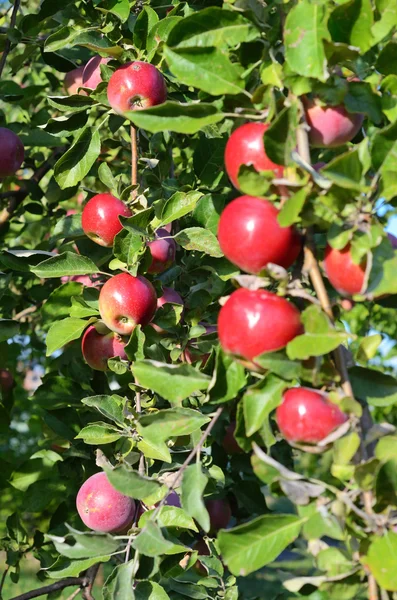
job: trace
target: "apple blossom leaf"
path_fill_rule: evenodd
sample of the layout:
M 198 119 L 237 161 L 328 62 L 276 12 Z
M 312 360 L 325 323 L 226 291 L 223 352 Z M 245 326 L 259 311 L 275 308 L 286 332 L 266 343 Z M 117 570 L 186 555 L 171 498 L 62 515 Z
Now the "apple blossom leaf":
M 88 173 L 100 154 L 101 146 L 99 131 L 86 126 L 81 132 L 76 139 L 73 144 L 57 162 L 54 168 L 54 177 L 61 189 L 72 187 L 80 183 Z
M 163 409 L 160 411 L 141 416 L 137 424 L 139 432 L 145 439 L 146 435 L 155 436 L 159 440 L 167 440 L 172 437 L 176 437 L 184 435 L 188 435 L 200 429 L 204 425 L 210 421 L 210 418 L 193 409 L 187 408 L 177 407 L 170 409 Z
M 102 556 L 104 555 L 95 557 L 77 560 L 72 560 L 65 557 L 58 558 L 51 570 L 46 570 L 47 576 L 52 579 L 61 579 L 69 577 L 78 577 L 80 573 L 86 570 L 95 564 L 108 562 L 110 559 L 110 555 Z
M 198 530 L 193 518 L 187 515 L 185 511 L 178 507 L 164 505 L 161 508 L 156 519 L 162 527 L 174 527 L 182 529 L 188 529 L 197 532 Z M 144 512 L 141 516 L 138 525 L 142 528 L 151 519 L 155 509 Z
M 131 368 L 134 375 L 142 386 L 152 390 L 171 402 L 178 405 L 195 391 L 207 389 L 210 381 L 209 377 L 198 371 L 192 366 L 187 364 L 179 365 L 171 365 L 151 360 L 137 361 Z
M 181 490 L 181 498 L 182 506 L 186 513 L 196 520 L 201 527 L 206 532 L 208 532 L 210 528 L 210 518 L 202 497 L 208 481 L 207 476 L 203 473 L 200 462 L 196 462 L 195 464 L 192 464 L 187 467 L 183 475 Z
M 84 256 L 70 252 L 66 252 L 50 258 L 41 262 L 36 266 L 31 268 L 31 270 L 37 277 L 45 279 L 48 278 L 57 278 L 65 276 L 86 275 L 94 274 L 98 272 L 98 268 L 92 260 Z
M 53 243 L 59 240 L 64 239 L 73 239 L 84 236 L 84 232 L 82 228 L 81 221 L 81 214 L 74 214 L 72 215 L 66 216 L 59 220 L 56 224 L 52 232 L 50 243 Z
M 222 257 L 223 255 L 216 237 L 212 232 L 206 229 L 197 227 L 190 227 L 192 228 L 185 229 L 177 233 L 174 238 L 177 243 L 187 250 L 202 252 L 216 258 Z
M 324 40 L 330 40 L 330 35 L 327 26 L 328 8 L 323 4 L 314 4 L 307 0 L 300 0 L 288 13 L 285 23 L 284 32 L 284 38 L 286 59 L 287 63 L 291 70 L 300 75 L 325 81 L 329 77 L 326 68 L 327 64 L 324 45 Z
M 238 362 L 234 360 L 231 356 L 227 355 L 219 348 L 216 355 L 216 365 L 210 386 L 208 390 L 210 402 L 218 404 L 230 401 L 235 399 L 238 393 L 246 384 L 246 375 L 244 367 Z
M 328 23 L 329 30 L 331 33 L 333 41 L 344 43 L 360 48 L 361 52 L 364 53 L 368 51 L 373 44 L 371 29 L 374 22 L 374 14 L 370 0 L 350 0 L 335 8 L 331 14 Z
M 259 32 L 252 23 L 237 12 L 226 10 L 216 7 L 210 7 L 192 14 L 180 21 L 172 30 L 168 38 L 168 43 L 169 47 L 188 48 L 210 46 L 224 48 L 231 46 L 235 46 L 240 43 L 247 42 L 259 37 Z
M 126 112 L 125 117 L 131 121 L 134 125 L 153 133 L 160 132 L 167 130 L 179 133 L 193 134 L 201 130 L 206 126 L 212 125 L 222 120 L 225 116 L 214 105 L 201 102 L 198 104 L 182 104 L 175 102 L 168 101 L 164 103 L 144 110 Z
M 98 422 L 90 424 L 83 428 L 81 430 L 75 439 L 82 439 L 86 445 L 99 445 L 108 444 L 118 440 L 123 434 L 123 432 L 118 430 L 117 428 L 107 423 Z
M 373 406 L 384 407 L 390 406 L 397 403 L 397 379 L 391 375 L 372 369 L 360 367 L 354 367 L 348 371 L 351 379 L 355 396 Z
M 271 412 L 281 404 L 282 394 L 288 383 L 272 374 L 269 374 L 265 379 L 258 384 L 249 388 L 245 393 L 243 397 L 244 417 L 246 432 L 247 436 L 251 436 L 259 430 L 264 422 L 269 416 Z
M 123 494 L 137 500 L 141 500 L 156 493 L 161 486 L 161 484 L 156 480 L 142 475 L 123 464 L 113 469 L 108 468 L 104 468 L 109 481 L 114 488 Z
M 135 589 L 135 600 L 170 600 L 170 598 L 162 586 L 154 581 L 140 581 Z
M 245 576 L 274 561 L 281 552 L 297 538 L 306 519 L 290 515 L 276 514 L 278 515 L 264 515 L 244 524 L 228 530 L 221 530 L 218 535 L 218 544 L 220 553 L 225 563 L 234 576 Z
M 119 545 L 118 541 L 108 534 L 88 533 L 79 533 L 75 532 L 68 534 L 64 537 L 46 534 L 45 538 L 53 543 L 58 552 L 63 556 L 72 559 L 83 559 L 112 554 L 117 551 Z
M 374 536 L 368 550 L 368 553 L 364 560 L 379 585 L 384 589 L 391 591 L 397 591 L 397 573 L 395 567 L 397 556 L 397 533 L 388 530 L 382 537 Z
M 120 564 L 115 567 L 107 579 L 103 587 L 102 594 L 103 600 L 113 600 L 117 599 L 130 600 L 135 600 L 135 594 L 133 588 L 133 580 L 137 566 L 135 560 L 131 560 L 124 564 Z
M 46 344 L 47 348 L 46 352 L 46 356 L 51 356 L 56 351 L 62 348 L 67 344 L 72 341 L 79 338 L 88 325 L 97 320 L 94 317 L 88 320 L 80 319 L 73 317 L 68 317 L 58 321 L 56 321 L 49 329 L 46 339 Z
M 6 319 L 0 318 L 0 342 L 6 341 L 6 340 L 10 339 L 19 333 L 20 327 L 19 323 L 10 319 Z
M 226 94 L 235 95 L 242 93 L 244 89 L 244 82 L 241 77 L 242 73 L 242 68 L 231 62 L 226 53 L 215 47 L 175 48 L 172 49 L 166 46 L 164 49 L 164 56 L 172 73 L 178 80 L 186 85 L 198 88 L 214 96 Z
M 124 425 L 125 420 L 123 411 L 125 400 L 117 395 L 115 394 L 111 396 L 107 395 L 99 395 L 87 397 L 81 400 L 82 404 L 98 410 L 102 415 L 120 425 Z

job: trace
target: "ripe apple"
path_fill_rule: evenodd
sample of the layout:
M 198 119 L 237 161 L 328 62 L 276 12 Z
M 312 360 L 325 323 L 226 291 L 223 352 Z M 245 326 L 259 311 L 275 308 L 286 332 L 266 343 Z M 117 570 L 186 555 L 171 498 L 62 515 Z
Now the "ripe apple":
M 126 64 L 117 69 L 110 78 L 107 91 L 109 103 L 115 112 L 123 116 L 127 111 L 145 109 L 165 102 L 167 97 L 167 91 L 165 81 L 162 75 L 154 65 L 140 61 L 135 61 Z
M 129 208 L 120 200 L 108 193 L 103 193 L 96 195 L 89 200 L 85 206 L 82 213 L 82 227 L 86 235 L 91 238 L 94 242 L 102 246 L 108 247 L 112 246 L 115 236 L 123 229 L 119 219 L 120 216 L 130 217 L 132 213 Z
M 17 172 L 24 160 L 24 146 L 21 140 L 14 132 L 7 128 L 0 127 L 0 178 L 1 178 L 13 175 Z
M 265 290 L 251 290 L 240 288 L 232 293 L 220 311 L 218 319 L 218 333 L 221 346 L 225 352 L 250 360 L 263 353 L 278 350 L 282 348 L 295 337 L 302 332 L 302 326 L 298 309 L 285 299 Z
M 135 277 L 127 273 L 122 273 L 112 277 L 105 283 L 100 292 L 99 299 L 99 309 L 102 319 L 107 327 L 113 331 L 122 335 L 130 335 L 137 324 L 146 325 L 150 322 L 154 315 L 157 307 L 157 297 L 153 286 L 145 277 L 141 276 Z
M 232 516 L 231 508 L 229 502 L 225 499 L 210 499 L 205 502 L 205 505 L 208 511 L 210 519 L 210 532 L 215 533 L 221 529 L 226 528 Z
M 124 495 L 113 488 L 104 472 L 100 472 L 95 474 L 85 481 L 81 487 L 77 495 L 76 502 L 77 510 L 81 519 L 86 526 L 95 531 L 111 533 L 123 532 L 132 522 L 134 518 L 136 505 L 133 499 Z
M 231 422 L 226 429 L 226 431 L 222 443 L 223 448 L 228 455 L 231 455 L 244 453 L 243 449 L 239 446 L 236 440 L 234 435 L 236 427 L 236 422 Z
M 117 334 L 112 331 L 104 335 L 98 332 L 95 326 L 91 325 L 86 330 L 82 339 L 82 353 L 85 360 L 90 367 L 95 370 L 104 371 L 108 370 L 108 359 L 115 357 L 119 357 L 124 360 L 128 360 L 124 347 L 129 340 L 124 340 Z
M 284 167 L 276 164 L 269 159 L 265 152 L 264 143 L 264 135 L 270 125 L 262 123 L 248 123 L 239 127 L 233 132 L 228 140 L 226 145 L 224 158 L 226 171 L 234 187 L 239 189 L 238 178 L 239 169 L 243 165 L 249 166 L 251 165 L 258 171 L 273 170 L 276 177 L 282 178 Z
M 183 300 L 178 292 L 171 288 L 163 287 L 163 294 L 157 300 L 157 308 L 161 307 L 168 303 L 177 304 L 184 306 Z M 154 323 L 151 323 L 151 325 L 158 333 L 162 334 L 167 333 L 165 329 Z
M 246 195 L 237 198 L 227 205 L 221 215 L 218 228 L 218 238 L 221 249 L 228 260 L 246 272 L 257 274 L 266 268 L 267 263 L 273 263 L 288 269 L 295 260 L 301 251 L 301 238 L 293 227 L 281 227 L 277 220 L 278 210 L 270 201 Z
M 173 263 L 175 259 L 176 249 L 176 242 L 171 238 L 169 232 L 165 229 L 161 228 L 156 231 L 156 240 L 147 243 L 152 256 L 152 261 L 150 266 L 148 272 L 153 274 L 157 274 L 161 273 L 170 267 Z
M 322 147 L 331 148 L 340 146 L 353 139 L 360 129 L 362 125 L 364 118 L 363 114 L 353 113 L 349 113 L 343 105 L 335 106 L 322 106 L 306 97 L 302 99 L 305 109 L 306 121 L 310 127 L 309 136 L 311 145 L 315 147 Z
M 65 75 L 64 82 L 64 86 L 65 90 L 68 95 L 72 95 L 76 94 L 83 95 L 87 95 L 85 91 L 83 90 L 78 91 L 79 88 L 83 86 L 82 80 L 84 68 L 84 65 L 70 71 Z
M 3 394 L 9 394 L 11 391 L 14 385 L 14 378 L 13 376 L 8 369 L 0 369 L 0 389 Z
M 325 252 L 324 267 L 328 278 L 332 286 L 342 295 L 350 295 L 362 293 L 365 280 L 366 262 L 365 258 L 359 265 L 353 262 L 350 250 L 350 243 L 341 250 L 335 249 L 328 245 Z
M 282 404 L 277 408 L 276 413 L 277 422 L 280 430 L 287 441 L 292 442 L 318 443 L 332 433 L 332 431 L 345 422 L 348 417 L 340 410 L 338 406 L 329 401 L 326 394 L 307 388 L 299 387 L 287 390 L 283 395 Z
M 111 59 L 107 58 L 103 58 L 98 55 L 89 60 L 85 66 L 83 70 L 82 77 L 82 86 L 91 90 L 95 90 L 102 81 L 100 66 L 102 64 L 106 64 Z

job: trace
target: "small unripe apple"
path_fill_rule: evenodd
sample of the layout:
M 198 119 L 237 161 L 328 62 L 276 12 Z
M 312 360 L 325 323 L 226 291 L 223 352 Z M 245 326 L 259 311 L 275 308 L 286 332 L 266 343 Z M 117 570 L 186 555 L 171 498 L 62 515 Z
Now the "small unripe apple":
M 167 97 L 167 91 L 164 78 L 158 69 L 149 63 L 139 61 L 135 61 L 126 64 L 117 69 L 110 78 L 107 91 L 109 104 L 117 114 L 124 115 L 127 111 L 145 109 L 165 102 Z
M 324 267 L 328 278 L 331 284 L 340 294 L 349 295 L 363 293 L 363 287 L 365 282 L 366 262 L 365 258 L 359 265 L 353 262 L 350 250 L 350 243 L 346 247 L 341 250 L 335 249 L 328 245 L 325 252 Z
M 13 376 L 8 369 L 0 369 L 0 388 L 3 394 L 9 394 L 11 391 L 14 385 L 14 378 Z
M 237 423 L 233 422 L 228 425 L 222 443 L 223 448 L 228 455 L 231 455 L 244 453 L 243 449 L 239 446 L 236 440 L 234 435 L 236 428 L 236 424 Z
M 184 303 L 182 298 L 178 292 L 171 288 L 163 287 L 163 294 L 157 300 L 157 308 L 161 307 L 168 303 L 177 304 L 184 306 Z M 162 334 L 167 333 L 165 329 L 154 323 L 151 323 L 151 325 L 158 333 Z
M 85 360 L 90 367 L 95 370 L 104 371 L 108 370 L 108 359 L 115 357 L 119 357 L 124 360 L 128 360 L 125 350 L 125 346 L 129 339 L 124 340 L 117 334 L 112 331 L 104 335 L 100 334 L 93 325 L 87 328 L 82 339 L 82 353 Z
M 123 532 L 132 522 L 134 518 L 136 505 L 133 499 L 124 495 L 113 488 L 104 472 L 100 472 L 95 474 L 85 481 L 81 487 L 77 495 L 76 502 L 77 510 L 81 519 L 86 526 L 95 531 L 111 533 Z
M 349 113 L 343 105 L 335 106 L 321 106 L 314 101 L 307 98 L 303 98 L 303 103 L 305 108 L 306 120 L 310 127 L 309 138 L 311 145 L 315 147 L 322 147 L 331 148 L 340 146 L 352 140 L 359 131 L 362 125 L 364 118 L 363 114 L 353 113 Z
M 141 276 L 135 277 L 127 273 L 122 273 L 112 277 L 105 283 L 100 292 L 99 299 L 99 309 L 102 319 L 107 327 L 113 331 L 122 335 L 130 335 L 137 325 L 146 325 L 150 322 L 154 315 L 157 307 L 157 297 L 153 286 L 145 277 Z
M 286 346 L 288 342 L 302 332 L 302 326 L 298 309 L 285 299 L 265 290 L 251 290 L 240 288 L 232 293 L 220 311 L 218 319 L 218 333 L 221 346 L 225 352 L 250 360 L 263 353 L 278 350 Z
M 225 499 L 210 499 L 205 502 L 205 505 L 208 511 L 210 519 L 210 533 L 214 533 L 218 531 L 227 527 L 232 516 L 231 508 L 229 502 Z
M 101 74 L 100 65 L 109 62 L 110 58 L 103 58 L 98 55 L 90 59 L 83 69 L 82 78 L 82 86 L 92 90 L 96 90 L 97 86 L 102 82 L 102 78 Z
M 266 154 L 264 146 L 264 135 L 270 125 L 262 123 L 247 123 L 235 129 L 229 138 L 226 145 L 224 158 L 226 171 L 234 187 L 239 189 L 238 176 L 239 170 L 242 165 L 253 166 L 257 172 L 261 171 L 270 170 L 274 171 L 276 177 L 280 178 L 283 176 L 284 168 L 283 166 L 275 164 Z
M 83 86 L 82 80 L 84 68 L 84 65 L 70 71 L 65 75 L 64 82 L 64 87 L 67 94 L 70 95 L 78 94 L 83 95 L 87 95 L 85 91 L 83 90 L 78 91 L 79 88 Z
M 102 246 L 108 247 L 112 246 L 115 236 L 123 229 L 119 219 L 120 216 L 130 217 L 132 213 L 129 208 L 120 200 L 108 193 L 103 193 L 96 195 L 89 200 L 85 206 L 82 213 L 82 227 L 86 235 L 91 238 L 94 242 Z
M 246 272 L 257 274 L 266 268 L 268 263 L 273 263 L 288 269 L 293 263 L 301 251 L 301 238 L 293 227 L 281 227 L 276 219 L 280 211 L 267 200 L 245 195 L 234 200 L 226 206 L 221 215 L 218 228 L 218 238 L 221 249 L 228 260 Z
M 301 387 L 288 389 L 283 395 L 282 404 L 277 408 L 276 413 L 277 422 L 280 430 L 285 439 L 290 442 L 318 443 L 332 433 L 332 431 L 344 423 L 349 418 L 339 408 L 328 399 L 326 394 L 307 388 Z
M 176 243 L 170 236 L 169 232 L 166 230 L 161 228 L 156 231 L 156 240 L 147 243 L 152 256 L 152 261 L 150 266 L 148 269 L 148 273 L 157 274 L 161 273 L 170 267 L 173 263 L 175 259 L 176 249 Z
M 13 175 L 17 172 L 24 160 L 24 146 L 21 140 L 14 132 L 7 128 L 0 127 L 0 178 L 1 178 Z

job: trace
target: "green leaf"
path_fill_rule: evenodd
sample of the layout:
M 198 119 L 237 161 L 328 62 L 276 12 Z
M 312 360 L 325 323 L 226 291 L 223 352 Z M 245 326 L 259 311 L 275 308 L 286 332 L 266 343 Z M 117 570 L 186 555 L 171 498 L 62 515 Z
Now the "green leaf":
M 56 224 L 53 230 L 51 238 L 51 243 L 61 239 L 74 239 L 83 236 L 84 234 L 81 223 L 81 215 L 78 214 L 66 216 L 59 220 Z
M 250 387 L 243 396 L 244 418 L 247 436 L 251 436 L 259 430 L 264 422 L 269 416 L 271 412 L 281 404 L 282 394 L 288 383 L 270 373 L 260 385 Z
M 109 12 L 113 14 L 119 18 L 123 22 L 127 21 L 130 14 L 130 4 L 129 0 L 106 0 L 95 8 L 104 12 Z
M 173 28 L 168 38 L 168 45 L 171 47 L 185 48 L 192 47 L 204 47 L 213 46 L 223 48 L 230 46 L 235 46 L 240 43 L 250 41 L 258 37 L 259 33 L 252 23 L 237 12 L 214 7 L 211 7 L 206 9 L 193 13 L 177 23 Z
M 50 96 L 48 99 L 48 103 L 54 108 L 62 112 L 72 112 L 74 113 L 87 110 L 87 108 L 90 108 L 95 105 L 94 100 L 90 97 L 76 94 L 71 96 Z
M 133 40 L 134 44 L 138 50 L 143 50 L 147 47 L 149 31 L 154 27 L 159 20 L 157 13 L 149 6 L 144 6 L 140 12 L 135 24 L 133 34 Z
M 135 596 L 133 588 L 133 580 L 136 567 L 134 559 L 124 564 L 117 565 L 107 579 L 103 588 L 103 600 L 135 600 Z
M 113 194 L 117 189 L 117 182 L 114 178 L 110 169 L 106 162 L 102 162 L 98 169 L 98 175 L 101 181 Z
M 156 439 L 154 435 L 152 440 L 147 434 L 145 438 L 138 442 L 137 446 L 139 450 L 143 453 L 145 457 L 163 461 L 171 464 L 171 456 L 170 451 L 168 447 L 164 441 Z
M 127 356 L 129 360 L 135 362 L 135 361 L 144 359 L 144 345 L 146 337 L 142 330 L 141 326 L 139 325 L 134 328 L 127 345 L 125 347 L 125 351 Z
M 329 40 L 330 36 L 327 27 L 327 7 L 323 4 L 312 3 L 308 0 L 302 0 L 289 11 L 285 22 L 284 33 L 284 37 L 286 60 L 291 69 L 300 75 L 325 81 L 328 76 L 326 68 L 327 64 L 324 46 L 324 40 Z
M 363 167 L 360 160 L 358 149 L 345 153 L 335 158 L 322 169 L 323 174 L 337 185 L 342 188 L 360 191 L 364 188 L 362 180 L 363 174 Z
M 83 439 L 84 443 L 91 445 L 101 445 L 111 443 L 118 440 L 122 436 L 122 432 L 121 432 L 111 425 L 105 423 L 97 422 L 89 425 L 83 428 L 76 437 L 76 439 Z
M 397 559 L 397 533 L 389 531 L 381 537 L 373 537 L 365 561 L 375 578 L 378 584 L 384 589 L 391 591 L 397 591 L 397 572 L 395 567 Z
M 79 130 L 80 130 L 86 125 L 88 118 L 88 114 L 84 114 L 80 111 L 67 116 L 62 115 L 59 117 L 55 117 L 49 120 L 45 127 L 45 132 L 58 137 L 68 137 L 74 134 Z
M 106 554 L 112 554 L 118 550 L 119 544 L 112 536 L 106 534 L 88 533 L 80 534 L 75 532 L 64 537 L 50 535 L 46 535 L 46 539 L 50 540 L 61 555 L 71 559 L 81 559 L 102 556 Z
M 216 237 L 212 232 L 206 229 L 197 227 L 190 227 L 192 228 L 185 229 L 177 233 L 174 238 L 177 243 L 187 250 L 202 252 L 219 259 L 223 255 Z
M 277 219 L 279 224 L 283 227 L 287 227 L 301 221 L 300 214 L 303 209 L 305 203 L 310 194 L 311 189 L 307 187 L 304 187 L 288 198 L 278 215 Z
M 247 523 L 228 530 L 221 530 L 218 535 L 218 542 L 220 554 L 233 575 L 240 576 L 245 576 L 274 561 L 281 552 L 298 537 L 301 527 L 306 519 L 302 519 L 292 515 L 279 515 L 264 515 Z
M 197 104 L 182 104 L 175 102 L 168 101 L 160 105 L 147 109 L 136 111 L 130 111 L 125 113 L 125 117 L 131 121 L 136 126 L 153 133 L 161 132 L 167 130 L 179 133 L 193 134 L 207 126 L 217 123 L 224 119 L 224 114 L 217 109 L 214 105 L 201 102 Z
M 137 472 L 129 468 L 125 465 L 121 465 L 113 469 L 104 468 L 109 481 L 113 487 L 125 495 L 138 500 L 143 499 L 157 492 L 161 485 L 158 481 L 141 475 Z
M 267 130 L 264 136 L 264 144 L 266 153 L 273 162 L 279 165 L 288 165 L 292 163 L 291 154 L 296 145 L 296 130 L 298 126 L 298 109 L 296 103 L 291 106 L 283 109 Z
M 329 28 L 332 38 L 335 42 L 345 43 L 359 48 L 363 54 L 372 46 L 372 36 L 371 29 L 374 21 L 373 12 L 370 0 L 350 0 L 350 2 L 344 2 L 342 6 L 336 7 L 329 18 Z
M 144 438 L 146 434 L 159 440 L 167 440 L 172 437 L 188 435 L 198 430 L 210 421 L 210 418 L 193 409 L 187 408 L 178 407 L 170 409 L 164 409 L 150 414 L 144 415 L 138 420 L 138 430 Z
M 135 600 L 169 600 L 169 596 L 161 585 L 153 581 L 140 581 L 135 590 Z
M 202 529 L 206 532 L 208 532 L 210 528 L 210 518 L 202 497 L 207 484 L 208 478 L 202 471 L 200 462 L 197 462 L 188 466 L 183 475 L 181 490 L 181 496 L 182 506 L 185 511 L 198 522 Z
M 241 93 L 244 89 L 244 83 L 241 77 L 241 69 L 231 62 L 226 54 L 219 49 L 214 47 L 202 48 L 202 47 L 174 49 L 165 46 L 164 51 L 164 56 L 173 75 L 182 83 L 186 85 L 195 87 L 215 96 L 226 94 L 236 95 Z
M 158 522 L 164 527 L 172 527 L 192 530 L 196 532 L 198 531 L 193 519 L 186 514 L 185 511 L 177 507 L 164 505 L 160 510 L 157 517 Z M 139 523 L 139 527 L 144 527 L 153 514 L 155 509 L 151 510 L 145 511 L 140 518 Z
M 71 27 L 65 26 L 60 28 L 46 39 L 44 47 L 44 52 L 55 52 L 68 46 L 72 47 L 77 45 L 85 47 L 103 56 L 110 56 L 116 58 L 121 56 L 123 51 L 120 46 L 113 46 L 111 42 L 99 31 L 93 31 L 92 28 L 86 30 L 86 31 Z
M 47 348 L 46 352 L 46 356 L 51 356 L 55 351 L 60 349 L 68 343 L 80 337 L 88 325 L 96 319 L 83 320 L 73 317 L 69 317 L 55 322 L 49 329 L 46 339 L 46 344 Z
M 375 68 L 384 75 L 397 74 L 396 62 L 397 54 L 397 43 L 392 40 L 387 43 L 382 49 L 378 57 Z
M 208 389 L 209 393 L 210 401 L 216 404 L 222 403 L 236 398 L 237 394 L 246 385 L 246 375 L 244 367 L 230 356 L 225 354 L 220 348 L 217 352 L 216 365 L 212 381 Z
M 88 173 L 100 154 L 101 145 L 99 132 L 87 126 L 79 135 L 69 150 L 59 159 L 54 168 L 54 177 L 61 189 L 72 187 L 80 183 Z
M 66 252 L 45 260 L 35 267 L 32 267 L 31 270 L 37 277 L 46 279 L 47 278 L 56 278 L 64 276 L 85 275 L 93 274 L 98 272 L 98 268 L 92 260 L 86 257 L 70 252 Z
M 389 33 L 397 24 L 397 6 L 394 0 L 387 0 L 383 3 L 381 11 L 380 19 L 374 23 L 371 30 L 372 36 L 372 43 L 376 44 L 383 40 Z
M 102 415 L 118 424 L 124 425 L 124 418 L 123 409 L 124 401 L 120 396 L 114 395 L 111 396 L 107 395 L 97 395 L 81 399 L 81 403 L 85 405 L 97 409 Z
M 0 342 L 6 341 L 6 340 L 10 339 L 19 333 L 19 329 L 20 327 L 18 322 L 8 319 L 4 319 L 0 318 Z
M 362 338 L 359 347 L 357 351 L 357 360 L 361 362 L 366 362 L 374 358 L 380 345 L 382 342 L 382 337 L 379 333 Z
M 301 371 L 301 363 L 297 361 L 294 362 L 288 359 L 284 351 L 278 351 L 280 352 L 265 353 L 255 358 L 255 363 L 257 364 L 267 371 L 269 371 L 289 381 L 300 377 Z
M 77 577 L 79 574 L 95 564 L 108 562 L 110 559 L 110 555 L 105 556 L 100 556 L 79 560 L 72 560 L 62 557 L 56 561 L 52 569 L 45 571 L 50 579 L 60 579 L 68 577 Z
M 182 400 L 186 398 L 196 391 L 208 389 L 210 378 L 187 364 L 179 365 L 171 365 L 149 360 L 136 362 L 132 367 L 133 374 L 142 386 L 152 390 L 160 395 L 164 398 L 172 403 L 180 404 Z
M 158 525 L 151 521 L 149 521 L 139 535 L 135 539 L 132 545 L 134 549 L 138 550 L 142 554 L 146 556 L 153 557 L 159 556 L 172 550 L 173 544 L 164 538 Z
M 193 211 L 199 201 L 203 196 L 202 192 L 191 191 L 187 193 L 181 192 L 177 192 L 168 199 L 162 207 L 161 216 L 156 227 L 168 224 L 175 220 L 179 219 Z
M 377 406 L 381 407 L 390 406 L 397 402 L 397 380 L 392 376 L 373 369 L 369 369 L 360 367 L 354 367 L 348 371 L 352 382 L 355 396 L 373 406 Z

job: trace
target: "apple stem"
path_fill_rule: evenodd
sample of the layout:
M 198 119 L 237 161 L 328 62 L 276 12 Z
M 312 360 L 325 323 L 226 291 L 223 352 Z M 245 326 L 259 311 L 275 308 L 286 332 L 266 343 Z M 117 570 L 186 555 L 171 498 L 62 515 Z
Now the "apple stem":
M 15 0 L 13 9 L 11 17 L 10 26 L 8 31 L 8 35 L 6 40 L 4 50 L 0 60 L 0 78 L 6 63 L 7 57 L 11 49 L 11 38 L 10 34 L 15 27 L 17 15 L 20 5 L 20 0 Z
M 135 127 L 131 125 L 130 129 L 131 145 L 131 185 L 137 185 L 137 163 L 138 159 L 137 140 L 137 131 Z M 134 189 L 131 194 L 133 199 L 135 198 L 138 190 Z

